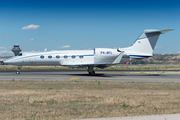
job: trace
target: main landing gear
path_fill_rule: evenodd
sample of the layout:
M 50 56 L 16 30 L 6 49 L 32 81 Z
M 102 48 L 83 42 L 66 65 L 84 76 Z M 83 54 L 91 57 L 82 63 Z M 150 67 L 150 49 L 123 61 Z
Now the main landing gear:
M 95 75 L 95 71 L 93 70 L 93 66 L 88 66 L 88 71 L 89 75 L 94 76 Z
M 18 66 L 18 68 L 16 72 L 16 74 L 20 74 L 20 70 L 22 67 L 23 66 Z

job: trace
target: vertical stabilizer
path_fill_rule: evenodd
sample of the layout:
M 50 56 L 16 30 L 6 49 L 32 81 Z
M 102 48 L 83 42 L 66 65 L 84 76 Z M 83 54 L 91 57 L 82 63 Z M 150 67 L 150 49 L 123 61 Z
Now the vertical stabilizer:
M 162 34 L 166 32 L 174 30 L 175 29 L 162 30 L 161 32 L 160 30 L 148 29 L 149 30 L 144 30 L 144 31 L 140 36 L 131 47 L 128 47 L 127 50 L 137 54 L 139 53 L 140 54 L 148 55 L 152 55 L 154 49 L 160 34 Z

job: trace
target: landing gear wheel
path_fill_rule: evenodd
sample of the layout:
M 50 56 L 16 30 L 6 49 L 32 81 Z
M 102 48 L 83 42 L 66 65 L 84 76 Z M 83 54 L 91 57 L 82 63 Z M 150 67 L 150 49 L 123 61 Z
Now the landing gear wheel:
M 16 72 L 16 74 L 20 74 L 20 70 L 22 67 L 23 66 L 18 66 L 18 68 Z
M 89 72 L 89 75 L 94 76 L 95 75 L 95 71 L 91 71 L 93 72 Z
M 16 74 L 20 74 L 20 71 L 16 71 Z
M 88 66 L 88 70 L 87 70 L 89 74 L 89 75 L 94 76 L 95 75 L 95 71 L 93 70 L 94 66 Z

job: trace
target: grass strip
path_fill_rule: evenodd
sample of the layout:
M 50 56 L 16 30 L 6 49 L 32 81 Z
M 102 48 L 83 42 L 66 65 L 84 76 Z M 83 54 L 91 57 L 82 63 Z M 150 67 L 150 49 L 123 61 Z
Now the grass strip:
M 76 119 L 83 118 L 106 117 L 133 116 L 140 115 L 167 114 L 180 113 L 180 83 L 156 83 L 134 82 L 122 82 L 98 81 L 83 81 L 79 80 L 61 81 L 22 81 L 11 80 L 7 81 L 0 81 L 0 119 L 21 119 L 25 120 L 44 119 Z

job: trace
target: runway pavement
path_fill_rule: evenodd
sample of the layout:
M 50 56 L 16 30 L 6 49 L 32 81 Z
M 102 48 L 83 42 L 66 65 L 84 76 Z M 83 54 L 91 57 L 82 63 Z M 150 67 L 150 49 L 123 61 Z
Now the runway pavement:
M 115 71 L 117 70 L 111 71 L 96 71 L 96 75 L 94 76 L 89 76 L 86 70 L 45 70 L 37 71 L 39 70 L 27 71 L 22 71 L 21 74 L 17 75 L 15 72 L 15 71 L 10 70 L 12 71 L 0 71 L 0 80 L 13 80 L 11 79 L 18 80 L 95 80 L 110 81 L 129 82 L 180 82 L 180 75 L 179 73 L 173 74 L 167 73 L 169 74 L 165 74 L 162 72 L 158 72 L 154 71 L 149 72 L 131 71 L 130 72 L 126 71 Z
M 78 120 L 180 120 L 180 114 L 169 114 L 167 115 L 153 115 L 139 116 L 135 116 L 121 117 L 117 117 L 103 118 L 93 118 L 79 119 L 75 119 Z

